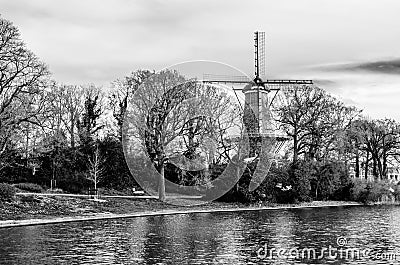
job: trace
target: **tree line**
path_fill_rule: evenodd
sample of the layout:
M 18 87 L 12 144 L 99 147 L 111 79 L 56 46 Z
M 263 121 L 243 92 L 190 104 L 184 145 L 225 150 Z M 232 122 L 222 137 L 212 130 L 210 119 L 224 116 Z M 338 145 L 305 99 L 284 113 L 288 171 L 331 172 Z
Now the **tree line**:
M 199 88 L 197 83 L 187 79 L 176 71 L 166 70 L 156 74 L 148 70 L 137 70 L 125 77 L 112 82 L 107 90 L 94 85 L 72 85 L 60 84 L 53 80 L 47 66 L 29 50 L 21 39 L 18 29 L 10 22 L 0 17 L 0 182 L 20 183 L 31 182 L 48 187 L 52 185 L 69 192 L 81 192 L 93 186 L 99 186 L 116 189 L 128 189 L 137 185 L 124 158 L 123 141 L 127 136 L 126 117 L 134 113 L 133 128 L 129 135 L 136 138 L 139 148 L 137 153 L 147 152 L 152 163 L 160 174 L 157 188 L 162 200 L 165 196 L 164 178 L 176 183 L 187 185 L 205 184 L 216 178 L 235 157 L 239 145 L 229 137 L 230 132 L 243 130 L 240 105 L 226 94 L 211 86 Z M 281 201 L 323 199 L 353 199 L 354 182 L 349 175 L 350 168 L 354 168 L 355 176 L 359 179 L 371 176 L 377 180 L 387 180 L 389 170 L 399 160 L 400 134 L 399 122 L 388 119 L 375 120 L 363 116 L 361 111 L 344 103 L 319 87 L 296 87 L 285 92 L 285 100 L 273 108 L 274 118 L 279 127 L 290 139 L 286 145 L 283 156 L 275 161 L 268 176 L 259 189 L 250 193 L 247 188 L 258 161 L 248 164 L 238 183 L 223 199 L 228 200 L 260 200 Z

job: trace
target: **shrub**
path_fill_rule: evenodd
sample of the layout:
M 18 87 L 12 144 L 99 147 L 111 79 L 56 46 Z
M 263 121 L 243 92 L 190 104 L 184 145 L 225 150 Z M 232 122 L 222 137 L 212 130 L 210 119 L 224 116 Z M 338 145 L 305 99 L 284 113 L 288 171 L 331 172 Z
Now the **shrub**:
M 353 186 L 351 190 L 351 198 L 352 200 L 360 202 L 365 203 L 367 199 L 367 189 L 366 191 L 367 183 L 369 183 L 365 180 L 357 179 L 353 179 L 352 182 L 353 182 Z
M 384 200 L 393 196 L 393 195 L 390 191 L 391 186 L 389 182 L 385 181 L 381 181 L 377 182 L 374 182 L 375 185 L 372 185 L 369 196 L 369 201 L 376 202 Z
M 395 185 L 394 189 L 394 193 L 395 199 L 396 201 L 400 201 L 400 182 L 396 185 Z
M 31 192 L 40 193 L 44 191 L 44 190 L 40 185 L 32 183 L 19 183 L 15 185 L 15 187 L 21 190 Z
M 0 201 L 9 201 L 13 200 L 13 199 L 15 195 L 15 189 L 12 185 L 4 183 L 0 183 Z
M 86 194 L 88 189 L 93 187 L 93 182 L 87 179 L 87 177 L 86 172 L 75 172 L 69 176 L 71 177 L 69 178 L 63 178 L 58 181 L 57 182 L 57 188 L 62 189 L 64 192 L 69 193 L 79 194 L 80 193 Z
M 297 201 L 297 194 L 296 194 L 289 176 L 289 166 L 273 163 L 263 181 L 255 191 L 249 192 L 249 185 L 254 176 L 254 172 L 258 162 L 251 162 L 247 167 L 239 181 L 238 184 L 220 199 L 221 201 L 234 202 L 254 203 L 255 202 L 266 201 L 274 203 L 292 203 Z
M 273 164 L 270 169 L 266 177 L 259 187 L 252 193 L 257 195 L 256 196 L 258 200 L 263 200 L 274 203 L 293 203 L 296 199 L 294 193 L 293 188 L 290 184 L 288 169 L 288 165 L 279 165 Z
M 289 178 L 289 183 L 293 188 L 293 193 L 292 195 L 294 200 L 299 202 L 306 201 L 311 201 L 310 193 L 311 189 L 310 177 L 314 174 L 315 170 L 315 165 L 311 162 L 303 161 L 299 161 L 291 164 L 288 170 Z
M 337 161 L 326 161 L 324 162 L 312 162 L 313 170 L 311 173 L 310 183 L 311 185 L 311 195 L 314 200 L 350 200 L 350 190 L 352 187 L 352 183 L 348 175 L 346 167 L 344 163 Z
M 381 200 L 381 199 L 385 197 L 389 198 L 396 195 L 396 188 L 394 195 L 390 190 L 390 183 L 383 181 L 370 182 L 363 180 L 354 180 L 354 185 L 352 189 L 352 199 L 359 202 L 366 203 L 377 202 Z

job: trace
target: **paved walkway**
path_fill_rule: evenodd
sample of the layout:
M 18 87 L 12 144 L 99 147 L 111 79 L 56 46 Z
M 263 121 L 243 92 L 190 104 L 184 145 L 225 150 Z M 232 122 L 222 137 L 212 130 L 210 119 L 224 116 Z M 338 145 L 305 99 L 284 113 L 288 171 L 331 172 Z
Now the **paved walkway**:
M 86 194 L 76 194 L 56 193 L 42 193 L 22 192 L 18 192 L 15 194 L 20 195 L 33 195 L 46 196 L 50 196 L 57 197 L 55 196 L 72 197 L 84 197 L 88 198 L 90 196 Z M 100 195 L 100 198 L 116 198 L 137 199 L 158 199 L 158 196 L 140 195 L 131 195 L 133 196 L 125 195 Z M 175 195 L 177 196 L 172 195 L 168 195 L 168 198 L 177 199 L 199 199 L 203 197 L 201 196 L 193 196 Z
M 12 220 L 0 221 L 0 228 L 14 227 L 19 226 L 41 225 L 71 222 L 89 221 L 98 220 L 114 219 L 123 218 L 130 218 L 151 216 L 162 215 L 172 215 L 179 214 L 200 213 L 227 212 L 249 211 L 272 210 L 283 210 L 292 209 L 311 208 L 334 207 L 339 207 L 360 206 L 364 204 L 356 203 L 342 203 L 340 204 L 314 205 L 286 206 L 266 207 L 249 207 L 231 208 L 209 209 L 199 209 L 177 210 L 168 210 L 148 211 L 124 214 L 120 214 L 104 213 L 82 216 L 70 217 L 64 217 L 48 219 L 40 219 L 18 220 Z

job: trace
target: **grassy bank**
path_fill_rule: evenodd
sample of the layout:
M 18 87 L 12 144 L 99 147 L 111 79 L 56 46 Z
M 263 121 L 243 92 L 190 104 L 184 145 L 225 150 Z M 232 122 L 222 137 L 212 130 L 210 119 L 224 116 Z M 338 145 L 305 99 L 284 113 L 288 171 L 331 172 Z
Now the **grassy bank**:
M 171 211 L 175 212 L 184 211 L 223 210 L 234 209 L 232 210 L 248 209 L 252 208 L 257 209 L 272 207 L 306 207 L 310 206 L 315 207 L 322 206 L 345 205 L 352 204 L 357 205 L 357 203 L 334 201 L 316 201 L 307 203 L 293 204 L 273 204 L 269 203 L 255 204 L 228 203 L 216 202 L 209 203 L 204 205 L 187 207 L 183 206 L 177 206 L 163 203 L 155 199 L 108 198 L 104 201 L 98 201 L 90 200 L 86 197 L 46 196 L 40 194 L 34 195 L 28 195 L 18 194 L 12 202 L 0 202 L 0 221 L 13 220 L 46 219 L 63 218 L 67 217 L 72 218 L 93 217 L 101 215 L 124 215 L 128 214 L 141 213 Z

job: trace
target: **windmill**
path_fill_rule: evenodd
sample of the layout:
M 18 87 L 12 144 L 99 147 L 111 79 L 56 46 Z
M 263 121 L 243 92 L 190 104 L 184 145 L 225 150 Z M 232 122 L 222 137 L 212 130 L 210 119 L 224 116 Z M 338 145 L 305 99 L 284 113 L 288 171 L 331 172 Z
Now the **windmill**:
M 238 89 L 234 89 L 234 91 L 240 90 L 244 93 L 245 99 L 243 111 L 243 122 L 249 139 L 250 149 L 249 157 L 259 158 L 259 162 L 249 187 L 251 191 L 258 187 L 269 171 L 273 158 L 279 151 L 288 137 L 285 135 L 275 133 L 272 124 L 271 106 L 280 91 L 284 94 L 290 93 L 294 89 L 301 89 L 302 86 L 308 86 L 313 84 L 313 80 L 288 80 L 268 79 L 265 77 L 266 73 L 265 68 L 265 32 L 256 31 L 254 35 L 254 77 L 251 81 L 247 76 L 226 76 L 207 74 L 203 75 L 203 83 L 218 84 L 244 85 L 244 88 Z

